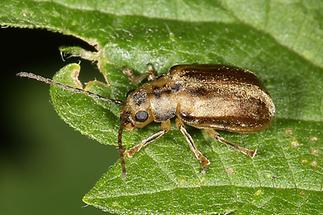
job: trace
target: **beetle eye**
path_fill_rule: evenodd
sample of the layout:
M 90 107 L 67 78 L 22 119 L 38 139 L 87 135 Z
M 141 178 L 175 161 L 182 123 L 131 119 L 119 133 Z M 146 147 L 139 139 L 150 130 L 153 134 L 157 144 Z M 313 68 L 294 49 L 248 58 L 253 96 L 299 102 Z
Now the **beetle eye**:
M 135 120 L 141 122 L 142 122 L 146 121 L 148 117 L 148 113 L 145 111 L 138 111 L 135 115 Z

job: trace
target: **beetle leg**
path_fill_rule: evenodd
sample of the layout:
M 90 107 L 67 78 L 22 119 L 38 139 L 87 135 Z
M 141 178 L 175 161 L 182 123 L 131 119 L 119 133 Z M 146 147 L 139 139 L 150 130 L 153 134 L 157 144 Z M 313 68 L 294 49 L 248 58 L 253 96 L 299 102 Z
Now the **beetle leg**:
M 148 81 L 151 81 L 156 79 L 157 77 L 157 73 L 153 65 L 154 64 L 148 63 L 147 65 L 147 69 L 146 73 L 148 74 L 147 77 Z
M 253 150 L 246 148 L 242 147 L 239 145 L 235 143 L 230 142 L 225 139 L 216 131 L 213 129 L 207 128 L 203 130 L 211 137 L 220 142 L 230 146 L 234 148 L 240 152 L 250 157 L 254 157 L 256 155 L 257 151 L 258 150 Z
M 187 131 L 182 122 L 177 118 L 176 120 L 176 124 L 179 129 L 184 136 L 191 150 L 195 156 L 197 160 L 199 160 L 200 163 L 203 169 L 205 169 L 209 166 L 210 162 L 197 148 L 192 137 L 191 136 Z
M 122 69 L 122 73 L 127 76 L 128 79 L 134 84 L 138 84 L 142 82 L 146 77 L 147 79 L 147 74 L 142 74 L 137 76 L 135 75 L 134 74 L 132 69 L 126 67 Z
M 141 150 L 141 148 L 142 148 L 146 146 L 159 138 L 169 131 L 171 126 L 170 121 L 171 120 L 168 120 L 161 123 L 161 130 L 155 133 L 141 141 L 142 142 L 134 146 L 128 150 L 125 151 L 125 155 L 128 157 L 132 157 L 135 153 Z
M 123 68 L 122 73 L 127 76 L 130 81 L 134 84 L 138 84 L 142 82 L 143 80 L 147 78 L 148 82 L 149 81 L 156 79 L 157 75 L 156 71 L 153 66 L 152 64 L 147 64 L 147 71 L 144 73 L 136 76 L 133 71 L 132 69 L 125 67 Z
M 132 157 L 135 153 L 141 150 L 141 148 L 145 147 L 146 146 L 150 143 L 164 135 L 167 132 L 163 130 L 161 130 L 157 132 L 146 138 L 140 143 L 134 146 L 128 150 L 125 151 L 125 155 L 128 157 Z

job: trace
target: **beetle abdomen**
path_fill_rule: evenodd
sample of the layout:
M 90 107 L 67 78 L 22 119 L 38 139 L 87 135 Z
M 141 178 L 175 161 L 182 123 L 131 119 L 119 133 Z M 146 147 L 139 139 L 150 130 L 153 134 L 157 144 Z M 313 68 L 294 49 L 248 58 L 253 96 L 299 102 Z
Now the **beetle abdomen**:
M 189 125 L 200 128 L 205 127 L 212 127 L 221 130 L 226 130 L 234 132 L 250 132 L 260 130 L 268 126 L 274 116 L 275 108 L 270 96 L 265 92 L 260 82 L 255 75 L 244 70 L 233 67 L 230 71 L 231 67 L 220 65 L 204 65 L 200 67 L 199 65 L 183 65 L 174 67 L 171 71 L 172 80 L 181 86 L 181 90 L 177 93 L 177 103 L 179 107 L 176 115 Z M 221 68 L 225 68 L 223 71 Z

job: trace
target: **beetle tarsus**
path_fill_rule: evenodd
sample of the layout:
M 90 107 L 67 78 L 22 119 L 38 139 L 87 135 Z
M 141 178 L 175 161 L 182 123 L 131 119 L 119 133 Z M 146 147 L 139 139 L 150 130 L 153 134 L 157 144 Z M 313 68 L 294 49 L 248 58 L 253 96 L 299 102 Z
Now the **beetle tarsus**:
M 210 165 L 210 161 L 200 152 L 198 153 L 200 153 L 198 157 L 198 161 L 199 160 L 203 170 L 205 171 L 207 170 L 209 165 Z
M 140 150 L 143 146 L 141 143 L 136 145 L 130 149 L 125 151 L 125 156 L 128 158 L 134 157 L 133 156 L 136 152 L 140 151 Z
M 147 73 L 146 71 L 147 75 L 147 80 L 150 81 L 155 80 L 157 76 L 157 73 L 153 65 L 154 64 L 148 63 L 147 66 Z
M 256 156 L 257 150 L 253 150 L 241 147 L 242 146 L 237 145 L 237 150 L 246 155 L 252 158 Z
M 210 165 L 210 161 L 198 150 L 194 142 L 194 141 L 190 135 L 187 131 L 184 126 L 180 120 L 181 119 L 177 119 L 176 122 L 176 124 L 181 132 L 184 136 L 191 150 L 195 156 L 198 161 L 199 159 L 199 161 L 201 165 L 202 169 L 206 170 L 209 165 Z
M 122 73 L 127 76 L 128 79 L 134 84 L 138 84 L 142 82 L 142 81 L 146 79 L 149 81 L 155 80 L 157 76 L 157 73 L 154 67 L 150 62 L 148 65 L 147 63 L 147 69 L 144 73 L 139 75 L 135 75 L 133 70 L 127 67 L 125 67 L 122 69 Z
M 133 71 L 133 70 L 127 67 L 125 67 L 122 69 L 122 73 L 127 76 L 128 80 L 132 82 L 134 84 L 138 84 L 142 82 L 147 76 L 147 74 L 143 74 L 139 75 L 136 76 Z
M 146 138 L 140 143 L 125 151 L 124 155 L 129 158 L 133 156 L 134 154 L 138 152 L 144 147 L 156 140 L 168 132 L 165 130 L 161 130 L 157 132 Z

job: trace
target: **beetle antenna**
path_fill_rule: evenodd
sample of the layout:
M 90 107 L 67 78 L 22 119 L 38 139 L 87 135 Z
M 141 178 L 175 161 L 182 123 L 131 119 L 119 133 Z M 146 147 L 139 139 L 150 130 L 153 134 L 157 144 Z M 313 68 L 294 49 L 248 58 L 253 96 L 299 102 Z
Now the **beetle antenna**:
M 125 177 L 126 175 L 126 171 L 125 160 L 124 155 L 125 149 L 122 143 L 122 134 L 124 126 L 124 123 L 122 118 L 120 121 L 120 126 L 118 132 L 118 146 L 120 158 L 121 165 L 122 171 L 122 176 Z
M 36 80 L 47 84 L 52 86 L 56 86 L 64 90 L 79 94 L 83 94 L 95 99 L 101 100 L 107 102 L 112 102 L 118 105 L 122 105 L 120 104 L 124 103 L 120 100 L 107 98 L 95 93 L 90 92 L 85 90 L 69 86 L 65 84 L 58 82 L 54 81 L 54 80 L 30 73 L 25 72 L 21 72 L 16 74 L 18 76 Z

